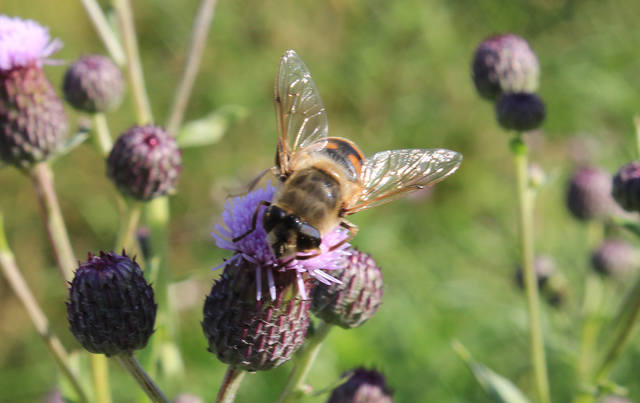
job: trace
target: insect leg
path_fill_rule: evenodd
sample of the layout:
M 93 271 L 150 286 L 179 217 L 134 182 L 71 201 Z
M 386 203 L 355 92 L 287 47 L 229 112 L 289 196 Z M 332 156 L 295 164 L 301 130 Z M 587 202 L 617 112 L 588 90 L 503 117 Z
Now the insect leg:
M 227 199 L 246 195 L 253 190 L 265 175 L 269 172 L 274 172 L 274 167 L 268 168 L 262 171 L 254 178 L 247 184 L 245 189 L 236 189 L 236 192 L 230 193 L 226 196 Z
M 232 242 L 236 243 L 237 242 L 244 238 L 251 233 L 256 229 L 258 214 L 261 206 L 270 206 L 271 204 L 270 202 L 263 200 L 261 201 L 260 201 L 253 214 L 251 227 L 248 231 L 241 235 L 232 239 Z
M 346 243 L 351 241 L 356 235 L 358 233 L 359 229 L 355 224 L 351 223 L 348 221 L 343 219 L 340 223 L 339 225 L 349 231 L 349 235 L 343 240 L 336 244 L 331 246 L 328 251 L 332 251 L 338 248 Z

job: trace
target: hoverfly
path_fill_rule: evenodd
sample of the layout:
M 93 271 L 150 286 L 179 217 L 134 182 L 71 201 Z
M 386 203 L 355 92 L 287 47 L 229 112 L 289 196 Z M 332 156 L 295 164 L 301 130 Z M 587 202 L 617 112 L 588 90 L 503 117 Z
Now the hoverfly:
M 268 242 L 276 258 L 307 259 L 319 255 L 322 236 L 340 225 L 351 233 L 344 241 L 329 248 L 334 249 L 349 241 L 356 235 L 358 228 L 346 220 L 347 216 L 387 202 L 406 193 L 439 182 L 456 171 L 462 160 L 462 154 L 444 149 L 409 149 L 381 151 L 366 159 L 353 141 L 338 137 L 328 137 L 328 122 L 326 112 L 317 89 L 305 64 L 292 49 L 283 54 L 275 79 L 274 98 L 278 136 L 275 167 L 271 169 L 281 182 L 272 202 L 262 201 L 254 213 L 251 228 L 245 233 L 232 240 L 237 242 L 255 230 L 260 206 L 267 206 L 262 221 Z

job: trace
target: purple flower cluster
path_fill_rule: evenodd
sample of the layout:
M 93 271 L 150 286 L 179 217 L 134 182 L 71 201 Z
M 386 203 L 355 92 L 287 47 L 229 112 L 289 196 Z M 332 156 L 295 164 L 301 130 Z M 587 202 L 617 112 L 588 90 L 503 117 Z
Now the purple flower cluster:
M 256 282 L 256 299 L 261 300 L 262 280 L 262 270 L 266 270 L 269 292 L 272 300 L 276 299 L 276 289 L 273 277 L 273 271 L 295 270 L 300 294 L 303 299 L 307 299 L 307 293 L 304 286 L 304 273 L 325 284 L 340 283 L 337 279 L 325 272 L 342 268 L 344 264 L 344 258 L 351 254 L 348 250 L 350 245 L 346 243 L 334 250 L 330 250 L 331 246 L 343 241 L 348 235 L 346 230 L 338 227 L 324 236 L 320 248 L 322 253 L 315 257 L 303 260 L 293 259 L 283 261 L 276 259 L 267 241 L 267 235 L 261 224 L 264 207 L 259 207 L 261 201 L 272 201 L 276 188 L 269 183 L 266 188 L 255 190 L 244 196 L 236 197 L 228 201 L 225 205 L 222 217 L 226 228 L 221 225 L 216 225 L 217 233 L 213 233 L 217 246 L 236 253 L 216 269 L 244 260 L 253 264 L 255 268 Z M 251 228 L 253 216 L 256 208 L 260 208 L 255 231 L 238 241 L 233 243 L 232 239 L 245 233 Z
M 48 29 L 31 20 L 23 20 L 16 17 L 12 18 L 5 15 L 0 15 L 0 70 L 11 70 L 17 67 L 26 67 L 34 65 L 39 68 L 44 60 L 62 47 L 62 42 L 57 39 L 51 39 L 49 34 Z

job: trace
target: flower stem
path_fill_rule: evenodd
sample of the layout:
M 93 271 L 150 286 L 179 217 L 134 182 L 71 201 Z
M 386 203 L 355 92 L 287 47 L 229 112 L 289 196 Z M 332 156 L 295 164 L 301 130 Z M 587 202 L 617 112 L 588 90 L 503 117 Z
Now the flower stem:
M 73 273 L 76 266 L 76 260 L 71 245 L 61 211 L 53 183 L 53 174 L 46 162 L 42 162 L 33 166 L 30 172 L 31 177 L 38 199 L 43 220 L 55 257 L 58 267 L 65 281 L 70 282 L 73 278 Z
M 279 403 L 284 403 L 296 401 L 300 397 L 304 384 L 307 375 L 320 350 L 322 343 L 332 328 L 332 325 L 320 320 L 312 336 L 308 337 L 305 346 L 296 355 L 295 364 L 289 377 L 287 383 L 278 400 Z
M 84 402 L 88 401 L 87 396 L 82 387 L 78 379 L 71 369 L 68 364 L 68 355 L 60 341 L 52 332 L 47 319 L 21 273 L 17 265 L 13 254 L 8 245 L 4 230 L 3 217 L 0 212 L 0 268 L 10 287 L 14 292 L 25 308 L 36 330 L 41 337 L 60 368 L 63 374 L 69 381 L 77 394 L 80 401 Z
M 131 5 L 129 0 L 114 0 L 114 5 L 118 19 L 126 55 L 128 75 L 136 109 L 138 124 L 148 124 L 153 122 L 153 118 L 149 100 L 147 95 L 144 78 L 139 53 L 136 36 L 135 27 Z
M 213 18 L 217 0 L 202 0 L 198 9 L 191 34 L 187 60 L 185 66 L 178 89 L 175 94 L 169 118 L 167 122 L 167 130 L 169 134 L 175 136 L 182 122 L 187 105 L 200 64 L 202 53 L 204 49 L 208 32 Z
M 125 210 L 125 214 L 122 216 L 115 245 L 116 251 L 125 250 L 132 250 L 135 246 L 134 244 L 136 231 L 140 217 L 141 209 L 141 203 L 132 200 L 132 205 L 127 206 Z
M 105 16 L 96 0 L 81 0 L 86 11 L 93 23 L 102 41 L 111 57 L 118 65 L 123 66 L 125 63 L 125 55 L 120 42 L 110 26 Z
M 107 122 L 106 117 L 103 113 L 97 113 L 92 115 L 94 124 L 93 138 L 103 156 L 107 157 L 112 147 L 112 139 L 109 130 Z
M 92 373 L 93 384 L 95 389 L 96 401 L 100 403 L 108 403 L 112 402 L 109 386 L 108 362 L 106 356 L 99 354 L 90 354 L 90 358 Z
M 640 159 L 640 116 L 635 116 L 634 119 L 634 123 L 636 139 L 636 144 L 637 150 L 636 148 L 637 154 L 637 158 Z
M 218 403 L 233 403 L 238 390 L 239 386 L 243 379 L 246 373 L 245 371 L 236 369 L 236 368 L 230 365 L 227 369 L 224 378 L 217 396 L 215 402 Z
M 117 357 L 122 365 L 131 375 L 145 392 L 152 402 L 166 403 L 170 403 L 163 393 L 143 369 L 133 355 L 129 354 L 124 355 L 118 355 Z
M 519 133 L 511 143 L 511 150 L 513 154 L 517 178 L 517 188 L 519 203 L 519 226 L 522 260 L 522 264 L 524 275 L 530 326 L 531 355 L 534 371 L 538 398 L 541 403 L 549 403 L 550 399 L 544 345 L 540 317 L 538 288 L 533 265 L 534 254 L 533 241 L 533 200 L 530 194 L 528 175 L 528 168 L 527 147 Z

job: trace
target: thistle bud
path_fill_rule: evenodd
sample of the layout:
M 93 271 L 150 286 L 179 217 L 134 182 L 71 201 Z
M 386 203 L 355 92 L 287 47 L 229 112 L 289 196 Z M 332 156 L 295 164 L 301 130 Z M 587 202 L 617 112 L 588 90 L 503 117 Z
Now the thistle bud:
M 61 146 L 67 136 L 67 120 L 62 103 L 42 70 L 42 62 L 62 45 L 57 41 L 51 41 L 47 29 L 30 20 L 23 20 L 0 15 L 0 159 L 21 168 L 27 168 L 38 162 L 43 161 Z
M 536 129 L 541 125 L 545 117 L 545 107 L 543 101 L 537 95 L 530 93 L 509 93 L 501 96 L 499 100 L 496 104 L 496 117 L 498 122 L 503 128 L 508 130 L 525 131 Z
M 490 37 L 480 44 L 476 50 L 472 65 L 472 77 L 478 93 L 483 97 L 490 100 L 497 100 L 503 93 L 524 92 L 534 92 L 538 89 L 539 67 L 537 58 L 525 39 L 512 34 L 507 34 Z
M 153 289 L 145 280 L 139 265 L 125 254 L 121 256 L 112 252 L 108 253 L 100 252 L 99 256 L 90 255 L 87 262 L 79 266 L 69 289 L 69 300 L 67 304 L 67 311 L 71 332 L 84 348 L 93 353 L 101 353 L 108 356 L 131 353 L 145 346 L 153 332 L 157 306 L 155 302 Z
M 63 90 L 66 99 L 75 109 L 89 113 L 108 112 L 118 107 L 122 100 L 124 92 L 124 82 L 121 71 L 109 58 L 99 55 L 87 55 L 74 62 L 67 70 L 64 77 Z
M 342 283 L 326 285 L 316 280 L 311 293 L 311 311 L 325 322 L 337 325 L 346 329 L 358 327 L 371 318 L 376 313 L 382 302 L 383 292 L 383 283 L 381 270 L 371 256 L 356 249 L 351 249 L 351 255 L 344 258 L 342 268 L 331 273 L 337 279 Z
M 177 183 L 181 167 L 181 153 L 174 138 L 167 134 L 162 128 L 150 125 L 145 126 L 135 126 L 123 133 L 117 140 L 109 155 L 107 162 L 107 173 L 122 193 L 142 201 L 147 201 L 159 196 L 167 195 L 172 192 Z
M 591 262 L 594 269 L 599 273 L 603 275 L 615 277 L 623 277 L 635 269 L 640 261 L 637 250 L 630 244 L 624 241 L 618 240 L 607 240 L 600 245 L 593 253 L 591 257 Z
M 568 292 L 568 282 L 565 276 L 557 270 L 555 260 L 549 256 L 545 255 L 540 255 L 535 257 L 533 264 L 537 285 L 544 299 L 552 306 L 560 306 L 566 299 Z M 521 266 L 516 266 L 515 274 L 514 278 L 517 285 L 520 289 L 525 289 L 524 274 Z
M 580 220 L 600 219 L 605 218 L 612 213 L 615 205 L 614 201 L 611 195 L 612 187 L 611 175 L 598 168 L 592 167 L 585 167 L 577 170 L 572 176 L 568 184 L 567 201 L 567 207 L 574 217 Z
M 613 188 L 612 193 L 615 200 L 624 210 L 635 212 L 640 212 L 640 162 L 634 161 L 622 167 L 618 172 L 613 179 Z
M 363 368 L 355 369 L 347 381 L 334 389 L 327 403 L 393 403 L 392 390 L 386 385 L 386 380 L 382 374 L 374 370 L 367 370 Z
M 204 304 L 202 328 L 208 341 L 209 351 L 217 355 L 220 361 L 247 371 L 269 370 L 278 366 L 291 359 L 293 355 L 303 344 L 309 323 L 309 302 L 299 297 L 297 279 L 295 271 L 262 271 L 260 267 L 240 259 L 236 263 L 227 265 L 223 273 L 213 286 Z M 267 286 L 262 290 L 265 295 L 269 293 L 266 288 L 275 287 L 275 299 L 262 298 L 256 301 L 256 288 L 262 289 L 263 285 Z M 266 276 L 273 276 L 269 281 Z

